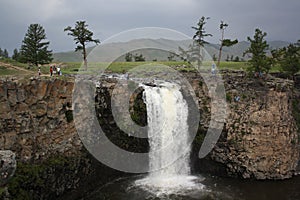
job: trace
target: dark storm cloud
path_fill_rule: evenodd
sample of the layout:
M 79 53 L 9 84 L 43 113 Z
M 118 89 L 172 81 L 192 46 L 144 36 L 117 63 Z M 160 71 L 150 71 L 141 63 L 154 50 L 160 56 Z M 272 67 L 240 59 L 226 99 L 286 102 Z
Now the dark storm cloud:
M 241 40 L 245 40 L 247 36 L 252 36 L 256 27 L 260 28 L 268 33 L 268 39 L 273 40 L 285 40 L 293 42 L 300 38 L 300 27 L 298 23 L 300 15 L 297 10 L 300 8 L 300 1 L 296 0 L 268 0 L 264 1 L 254 0 L 249 1 L 233 0 L 122 0 L 112 0 L 108 1 L 100 0 L 89 0 L 85 1 L 73 0 L 51 0 L 47 1 L 29 0 L 22 1 L 16 0 L 0 0 L 0 24 L 1 28 L 0 37 L 0 48 L 7 48 L 10 52 L 15 48 L 19 48 L 28 26 L 32 23 L 40 23 L 46 30 L 47 36 L 51 43 L 51 47 L 55 52 L 74 49 L 74 45 L 72 39 L 63 32 L 64 28 L 69 25 L 73 26 L 76 20 L 86 20 L 89 25 L 90 29 L 94 31 L 95 36 L 102 41 L 111 36 L 125 30 L 140 27 L 147 27 L 152 26 L 170 28 L 192 36 L 193 31 L 190 27 L 196 24 L 198 20 L 202 15 L 211 17 L 207 25 L 207 31 L 213 33 L 214 37 L 210 40 L 217 43 L 219 34 L 218 27 L 220 20 L 225 20 L 230 26 L 226 33 L 228 37 L 237 38 Z
M 227 32 L 231 37 L 237 37 L 241 40 L 246 40 L 246 36 L 253 36 L 255 28 L 259 28 L 268 33 L 268 40 L 284 40 L 293 42 L 298 39 L 300 39 L 300 27 L 298 21 L 300 17 L 299 9 L 300 7 L 300 1 L 296 0 L 289 0 L 285 1 L 279 0 L 268 0 L 264 1 L 256 0 L 247 1 L 235 0 L 227 0 L 223 1 L 211 0 L 212 1 L 207 1 L 201 7 L 200 12 L 207 16 L 211 16 L 213 23 L 207 26 L 213 30 L 214 24 L 222 19 L 229 23 L 230 26 Z

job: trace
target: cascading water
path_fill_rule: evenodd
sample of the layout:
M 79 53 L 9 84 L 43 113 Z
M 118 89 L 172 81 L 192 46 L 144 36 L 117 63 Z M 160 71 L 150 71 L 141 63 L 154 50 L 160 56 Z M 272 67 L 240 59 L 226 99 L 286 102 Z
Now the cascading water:
M 149 174 L 146 178 L 136 181 L 135 184 L 149 191 L 158 195 L 165 194 L 175 193 L 188 189 L 199 189 L 199 187 L 203 188 L 202 184 L 193 182 L 195 179 L 199 179 L 199 177 L 190 176 L 189 154 L 190 152 L 190 142 L 188 127 L 188 106 L 180 90 L 180 86 L 175 84 L 165 83 L 157 87 L 144 86 L 144 99 L 147 109 L 148 135 L 150 147 L 149 158 Z
M 145 87 L 144 100 L 146 104 L 148 113 L 148 134 L 151 151 L 149 153 L 149 171 L 151 171 L 151 176 L 170 175 L 188 175 L 190 172 L 189 161 L 185 152 L 189 151 L 188 138 L 188 124 L 187 126 L 188 109 L 187 105 L 180 91 L 173 86 L 169 88 L 165 87 Z

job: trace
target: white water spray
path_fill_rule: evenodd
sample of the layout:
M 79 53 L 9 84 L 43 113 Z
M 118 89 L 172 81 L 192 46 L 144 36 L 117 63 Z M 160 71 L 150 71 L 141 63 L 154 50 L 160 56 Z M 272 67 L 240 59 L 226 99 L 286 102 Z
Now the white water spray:
M 157 87 L 144 86 L 144 99 L 147 109 L 148 135 L 150 148 L 149 157 L 149 176 L 143 179 L 136 181 L 136 185 L 143 187 L 145 189 L 158 195 L 163 194 L 177 193 L 183 190 L 199 188 L 199 185 L 202 189 L 203 184 L 197 184 L 193 181 L 200 178 L 191 176 L 190 175 L 190 165 L 189 163 L 190 149 L 188 119 L 188 106 L 180 90 L 180 86 L 173 84 L 166 84 L 166 83 Z

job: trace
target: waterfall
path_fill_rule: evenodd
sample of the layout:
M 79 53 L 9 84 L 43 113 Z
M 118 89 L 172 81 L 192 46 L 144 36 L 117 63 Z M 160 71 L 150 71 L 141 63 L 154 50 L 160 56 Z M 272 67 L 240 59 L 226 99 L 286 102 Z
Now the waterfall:
M 189 152 L 190 150 L 188 142 L 189 138 L 187 121 L 188 117 L 188 106 L 181 93 L 178 85 L 169 84 L 159 87 L 154 87 L 144 86 L 144 99 L 147 109 L 148 135 L 150 147 L 149 158 L 149 166 L 150 176 L 163 176 L 186 175 L 190 174 L 189 157 Z
M 190 163 L 189 163 L 191 139 L 189 135 L 188 118 L 188 106 L 180 90 L 180 86 L 175 84 L 165 83 L 156 87 L 144 86 L 144 92 L 143 97 L 147 110 L 148 132 L 148 137 L 150 146 L 149 159 L 149 173 L 146 178 L 135 181 L 135 185 L 155 194 L 157 196 L 169 194 L 177 194 L 183 191 L 198 189 L 202 189 L 205 187 L 201 184 L 195 182 L 200 180 L 199 177 L 191 176 L 190 173 Z

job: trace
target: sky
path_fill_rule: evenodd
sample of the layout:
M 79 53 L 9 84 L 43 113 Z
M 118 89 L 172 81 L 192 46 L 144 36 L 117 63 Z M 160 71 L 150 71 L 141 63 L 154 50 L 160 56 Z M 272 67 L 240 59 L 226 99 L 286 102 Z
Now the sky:
M 47 39 L 51 42 L 49 48 L 55 52 L 69 51 L 75 49 L 74 40 L 63 31 L 66 26 L 74 26 L 76 21 L 83 20 L 89 25 L 88 28 L 94 32 L 94 37 L 103 41 L 112 36 L 126 30 L 145 27 L 159 27 L 173 29 L 192 37 L 195 32 L 190 27 L 196 25 L 201 16 L 210 17 L 206 27 L 207 32 L 213 34 L 213 37 L 208 39 L 209 42 L 218 43 L 220 36 L 219 26 L 221 19 L 229 24 L 225 34 L 225 38 L 238 39 L 241 41 L 246 40 L 248 36 L 253 36 L 255 28 L 259 28 L 268 33 L 267 40 L 281 40 L 291 42 L 296 42 L 300 37 L 300 28 L 299 24 L 300 16 L 300 0 L 228 0 L 84 0 L 49 0 L 45 1 L 37 0 L 0 0 L 0 48 L 6 49 L 11 53 L 15 48 L 19 49 L 30 24 L 37 23 L 43 26 L 46 32 Z

